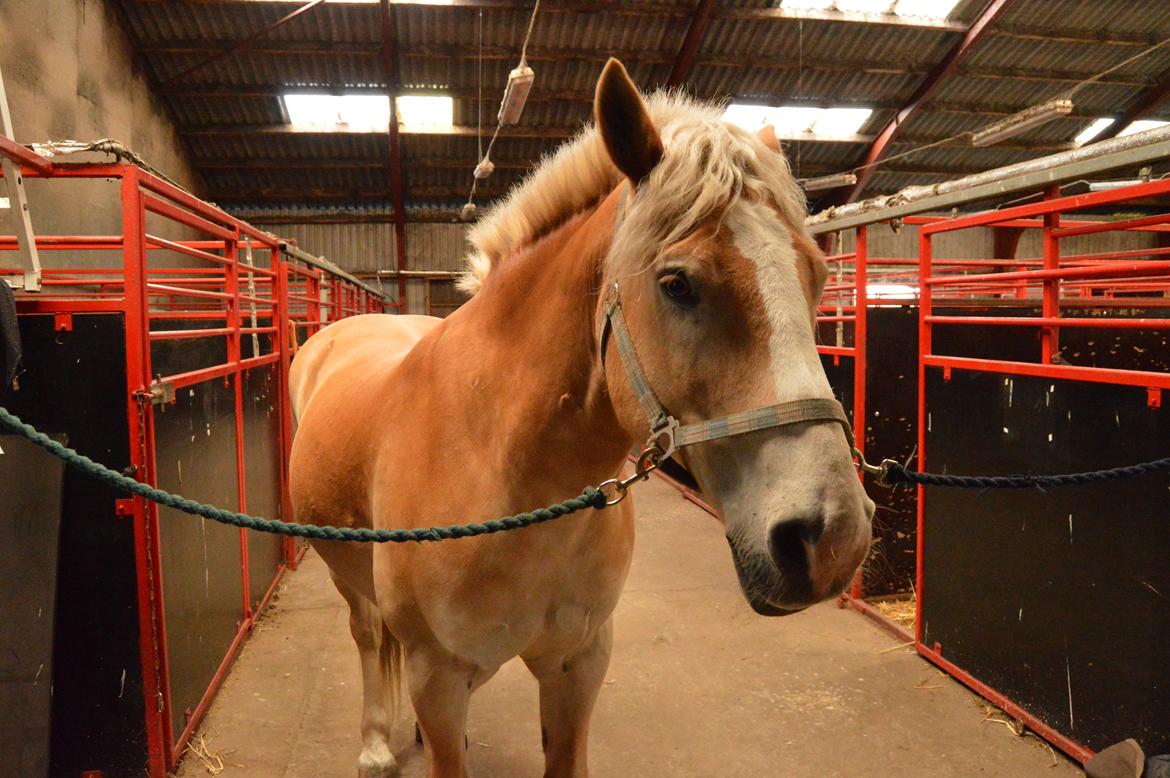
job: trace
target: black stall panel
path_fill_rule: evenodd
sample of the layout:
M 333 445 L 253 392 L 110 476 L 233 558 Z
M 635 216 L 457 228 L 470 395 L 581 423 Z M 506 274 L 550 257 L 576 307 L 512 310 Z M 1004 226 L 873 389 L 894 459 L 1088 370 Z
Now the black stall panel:
M 38 683 L 51 682 L 51 714 L 50 775 L 77 776 L 84 770 L 102 770 L 114 776 L 142 774 L 146 760 L 146 743 L 132 521 L 116 516 L 115 501 L 124 496 L 70 468 L 64 472 L 60 495 L 60 535 L 56 553 L 56 600 L 52 664 L 44 669 Z M 74 314 L 68 330 L 56 332 L 52 315 L 28 315 L 19 318 L 24 354 L 24 371 L 18 376 L 18 389 L 5 395 L 4 404 L 22 419 L 95 460 L 119 469 L 129 465 L 125 339 L 124 318 L 113 314 Z M 44 452 L 37 461 L 46 474 L 59 466 Z M 0 478 L 13 478 L 4 459 L 0 456 Z M 6 763 L 0 773 L 25 775 L 10 764 Z M 35 707 L 19 713 L 35 717 Z M 52 521 L 45 525 L 46 534 L 52 531 Z
M 281 427 L 279 362 L 245 371 L 243 385 L 244 443 L 247 513 L 282 520 L 281 501 Z M 283 536 L 257 532 L 247 532 L 247 542 L 250 582 L 249 598 L 253 609 L 257 606 L 274 579 L 282 561 Z
M 196 707 L 235 638 L 243 618 L 242 564 L 240 529 L 160 506 L 159 519 L 172 718 L 176 738 L 186 725 L 186 713 Z M 212 505 L 230 508 L 237 506 L 235 395 L 229 379 L 219 378 L 177 390 L 175 403 L 157 407 L 154 418 L 158 483 L 160 488 Z
M 905 306 L 870 308 L 867 313 L 866 417 L 863 428 L 856 429 L 856 434 L 864 437 L 867 459 L 874 463 L 888 457 L 903 462 L 914 456 L 916 445 L 918 325 L 917 307 Z M 863 569 L 862 590 L 865 596 L 885 595 L 911 592 L 915 574 L 916 500 L 915 491 L 908 489 L 890 490 L 867 483 L 868 491 L 875 504 L 873 547 Z
M 25 439 L 12 435 L 0 435 L 0 580 L 4 587 L 4 598 L 0 600 L 0 674 L 0 763 L 16 775 L 32 777 L 48 775 L 49 763 L 53 636 L 61 503 L 64 464 L 60 460 L 48 459 L 41 449 Z M 62 434 L 57 441 L 67 443 Z
M 1163 474 L 1101 484 L 1045 490 L 990 490 L 928 489 L 925 497 L 923 612 L 925 646 L 938 645 L 943 656 L 1071 739 L 1096 750 L 1131 736 L 1149 753 L 1170 753 L 1170 476 Z M 1150 407 L 1147 389 L 957 371 L 947 381 L 940 368 L 927 369 L 927 470 L 967 474 L 1054 473 L 1089 471 L 1165 457 L 1170 436 L 1170 408 Z

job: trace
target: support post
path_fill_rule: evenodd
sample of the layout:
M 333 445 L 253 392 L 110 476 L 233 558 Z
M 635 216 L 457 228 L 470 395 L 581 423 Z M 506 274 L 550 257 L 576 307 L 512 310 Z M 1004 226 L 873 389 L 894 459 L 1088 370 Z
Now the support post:
M 1054 211 L 1045 214 L 1043 218 L 1043 270 L 1057 270 L 1060 264 L 1059 253 L 1059 238 L 1055 233 L 1060 223 L 1060 215 Z M 1057 277 L 1043 278 L 1042 317 L 1049 319 L 1059 316 L 1059 293 L 1061 280 Z M 1044 326 L 1041 331 L 1042 349 L 1042 364 L 1051 364 L 1059 348 L 1058 337 L 1058 328 L 1054 326 Z M 1056 186 L 1049 189 L 1046 194 L 1046 199 L 1055 199 L 1060 197 L 1060 188 Z

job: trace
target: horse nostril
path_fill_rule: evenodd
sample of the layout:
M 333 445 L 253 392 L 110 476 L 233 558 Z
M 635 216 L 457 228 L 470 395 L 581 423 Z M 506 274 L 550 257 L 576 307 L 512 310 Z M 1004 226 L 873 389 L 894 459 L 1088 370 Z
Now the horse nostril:
M 799 570 L 808 571 L 808 547 L 816 544 L 824 531 L 825 523 L 823 516 L 818 513 L 808 516 L 804 516 L 778 521 L 770 528 L 768 538 L 769 549 L 774 560 L 779 568 L 786 571 Z

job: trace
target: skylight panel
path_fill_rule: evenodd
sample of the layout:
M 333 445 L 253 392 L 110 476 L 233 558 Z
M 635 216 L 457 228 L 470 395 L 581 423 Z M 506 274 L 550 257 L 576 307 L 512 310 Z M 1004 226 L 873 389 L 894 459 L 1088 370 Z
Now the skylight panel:
M 855 135 L 872 113 L 872 109 L 837 107 L 825 108 L 802 106 L 781 106 L 777 108 L 755 104 L 743 104 L 731 103 L 723 115 L 724 120 L 753 132 L 767 124 L 771 124 L 780 138 L 796 138 L 807 135 L 818 136 L 827 139 L 837 139 Z
M 775 109 L 771 118 L 771 122 L 777 133 L 782 136 L 791 136 L 812 132 L 812 127 L 822 116 L 825 112 L 824 108 L 796 106 L 782 106 Z
M 1117 137 L 1122 137 L 1168 125 L 1170 122 L 1157 120 L 1138 120 L 1133 122 L 1119 132 Z
M 778 7 L 793 11 L 834 11 L 862 15 L 878 15 L 893 14 L 901 16 L 938 20 L 946 20 L 960 0 L 781 0 Z M 856 21 L 867 21 L 861 17 Z
M 844 137 L 857 134 L 860 129 L 872 113 L 872 109 L 866 108 L 830 108 L 824 110 L 812 125 L 811 130 L 814 135 L 821 135 L 827 137 Z
M 936 19 L 947 19 L 960 0 L 898 0 L 892 9 L 894 13 L 900 16 Z
M 283 99 L 290 123 L 296 127 L 355 132 L 373 132 L 386 130 L 389 123 L 389 101 L 385 95 L 367 94 L 327 95 L 315 94 L 285 94 Z M 412 95 L 397 98 L 398 117 L 403 129 L 432 130 L 451 126 L 453 122 L 453 99 L 448 96 Z
M 727 122 L 753 132 L 757 131 L 767 124 L 774 110 L 770 107 L 765 105 L 730 103 L 721 118 Z
M 438 95 L 416 95 L 397 97 L 397 107 L 399 120 L 404 128 L 430 130 L 452 127 L 453 123 L 453 97 Z
M 888 12 L 894 0 L 837 0 L 836 5 L 837 10 L 844 12 L 849 12 L 871 14 L 883 14 Z
M 1080 146 L 1086 144 L 1094 139 L 1105 129 L 1114 123 L 1115 119 L 1108 117 L 1102 117 L 1095 120 L 1084 128 L 1081 132 L 1076 135 L 1073 141 L 1075 145 Z
M 798 10 L 829 10 L 834 4 L 834 0 L 782 0 L 780 7 L 785 9 Z
M 343 129 L 354 132 L 385 130 L 389 122 L 389 105 L 387 96 L 364 94 L 334 95 L 306 94 L 286 94 L 283 99 L 291 125 L 298 127 L 326 129 Z

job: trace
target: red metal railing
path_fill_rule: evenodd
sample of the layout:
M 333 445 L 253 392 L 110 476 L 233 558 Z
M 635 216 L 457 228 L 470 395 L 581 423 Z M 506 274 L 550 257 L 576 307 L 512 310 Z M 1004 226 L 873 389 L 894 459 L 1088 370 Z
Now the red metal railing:
M 304 257 L 282 250 L 282 241 L 132 165 L 34 165 L 22 157 L 25 177 L 55 179 L 114 179 L 120 183 L 122 233 L 118 235 L 38 235 L 37 248 L 45 252 L 67 252 L 73 264 L 91 265 L 120 254 L 120 264 L 97 268 L 45 269 L 42 292 L 17 294 L 20 314 L 51 314 L 65 330 L 74 313 L 115 313 L 125 316 L 128 434 L 132 463 L 141 480 L 157 485 L 153 404 L 142 401 L 154 390 L 159 393 L 218 379 L 229 381 L 234 390 L 236 510 L 248 511 L 244 442 L 243 377 L 249 370 L 278 365 L 280 430 L 280 493 L 285 515 L 290 515 L 285 484 L 291 435 L 291 414 L 287 399 L 287 374 L 296 345 L 328 323 L 359 313 L 384 311 L 384 298 L 369 287 L 308 263 Z M 181 732 L 174 731 L 157 505 L 133 499 L 140 652 L 142 659 L 149 775 L 162 776 L 173 768 L 252 626 L 255 614 L 267 601 L 285 568 L 295 567 L 299 550 L 290 539 L 282 545 L 283 559 L 258 607 L 253 609 L 246 533 L 240 529 L 241 617 L 235 638 L 197 705 L 189 713 Z M 224 356 L 180 373 L 158 376 L 152 368 L 151 344 L 198 339 L 219 341 Z M 5 256 L 16 257 L 16 237 L 0 235 L 0 274 L 9 273 Z
M 1170 213 L 1114 219 L 1067 217 L 1084 208 L 1112 207 L 1141 198 L 1170 194 L 1170 179 L 1097 193 L 1063 198 L 1054 189 L 1040 202 L 956 218 L 927 216 L 905 217 L 901 223 L 919 228 L 918 257 L 870 257 L 869 227 L 857 227 L 852 251 L 829 257 L 830 279 L 818 309 L 820 352 L 837 362 L 845 356 L 853 359 L 854 418 L 860 444 L 864 443 L 866 408 L 874 399 L 866 397 L 868 312 L 893 301 L 919 308 L 919 357 L 917 438 L 918 467 L 926 470 L 926 405 L 924 375 L 926 367 L 1067 379 L 1147 388 L 1152 405 L 1159 403 L 1162 390 L 1170 386 L 1170 373 L 1071 364 L 1060 356 L 1061 331 L 1072 329 L 1131 330 L 1168 330 L 1170 320 L 1132 312 L 1170 307 L 1170 244 L 1159 235 L 1170 231 Z M 1048 726 L 1002 694 L 958 667 L 922 641 L 923 553 L 924 493 L 920 486 L 917 497 L 916 577 L 917 617 L 913 639 L 920 653 L 1072 756 L 1084 761 L 1092 751 Z M 938 327 L 1033 327 L 1038 334 L 1035 361 L 995 360 L 937 351 L 933 334 Z M 979 228 L 1003 228 L 1032 237 L 1039 245 L 1039 256 L 1015 257 L 1017 241 L 1005 255 L 991 258 L 942 256 L 936 238 Z M 1061 240 L 1109 234 L 1158 234 L 1157 245 L 1103 248 L 1081 245 L 1072 253 L 1061 252 Z M 845 602 L 896 632 L 911 638 L 864 601 L 860 575 Z M 965 241 L 965 254 L 981 241 Z M 1002 308 L 1013 309 L 1003 316 L 996 313 Z

